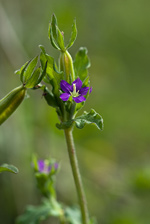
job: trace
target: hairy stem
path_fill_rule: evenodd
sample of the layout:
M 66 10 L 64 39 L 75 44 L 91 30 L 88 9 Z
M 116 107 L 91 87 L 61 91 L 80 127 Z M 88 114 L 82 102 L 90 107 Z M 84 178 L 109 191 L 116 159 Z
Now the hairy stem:
M 89 218 L 87 204 L 85 195 L 83 187 L 80 173 L 78 165 L 78 162 L 75 149 L 73 138 L 72 131 L 71 129 L 65 129 L 64 131 L 67 144 L 69 157 L 70 158 L 70 162 L 72 170 L 75 183 L 78 196 L 78 198 L 80 206 L 82 218 L 82 224 L 88 224 L 89 222 Z

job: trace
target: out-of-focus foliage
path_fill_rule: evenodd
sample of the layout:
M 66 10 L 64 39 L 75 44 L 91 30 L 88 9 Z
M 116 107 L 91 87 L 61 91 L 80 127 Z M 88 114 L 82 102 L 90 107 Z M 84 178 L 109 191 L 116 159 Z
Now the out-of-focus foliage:
M 15 166 L 7 164 L 4 164 L 0 165 L 0 173 L 3 172 L 7 172 L 5 171 L 10 172 L 16 174 L 18 173 L 18 170 Z
M 73 57 L 81 46 L 87 47 L 91 63 L 90 78 L 93 89 L 84 109 L 89 111 L 91 107 L 96 109 L 102 116 L 104 120 L 104 132 L 99 132 L 94 126 L 87 126 L 82 130 L 74 129 L 75 138 L 81 171 L 86 192 L 90 214 L 98 217 L 98 223 L 105 224 L 149 224 L 150 217 L 149 213 L 150 199 L 150 158 L 149 147 L 150 143 L 149 118 L 150 111 L 149 98 L 149 84 L 150 80 L 149 71 L 150 45 L 150 16 L 149 12 L 150 2 L 146 0 L 128 1 L 103 1 L 94 0 L 80 1 L 64 0 L 58 1 L 46 0 L 18 1 L 1 0 L 0 5 L 0 99 L 12 89 L 20 84 L 18 77 L 12 73 L 30 59 L 40 52 L 38 45 L 43 44 L 48 51 L 48 55 L 55 55 L 56 60 L 58 56 L 56 50 L 51 48 L 47 35 L 49 21 L 53 12 L 57 15 L 59 24 L 69 41 L 70 28 L 72 21 L 76 17 L 78 32 L 77 40 L 70 51 Z M 32 90 L 29 98 L 24 101 L 16 112 L 0 127 L 0 164 L 7 163 L 16 165 L 20 172 L 16 175 L 5 173 L 0 174 L 0 223 L 11 224 L 19 214 L 23 212 L 27 204 L 37 205 L 40 200 L 39 193 L 36 189 L 31 166 L 31 155 L 34 151 L 44 158 L 51 156 L 61 161 L 61 170 L 57 177 L 57 190 L 59 199 L 71 205 L 76 199 L 76 195 L 62 131 L 57 130 L 54 123 L 58 122 L 55 110 L 48 107 L 39 91 L 34 93 Z M 57 223 L 55 219 L 48 223 Z

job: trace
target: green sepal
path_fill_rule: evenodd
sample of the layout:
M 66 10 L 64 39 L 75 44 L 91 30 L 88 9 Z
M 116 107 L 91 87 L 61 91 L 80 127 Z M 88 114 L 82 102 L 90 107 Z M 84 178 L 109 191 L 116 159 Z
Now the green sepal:
M 39 47 L 44 54 L 46 54 L 46 53 L 45 49 L 43 45 L 39 45 Z
M 59 95 L 60 83 L 60 82 L 63 78 L 63 74 L 64 73 L 60 72 L 58 74 L 56 66 L 54 63 L 54 57 L 53 59 L 50 55 L 46 54 L 43 47 L 42 48 L 40 47 L 42 51 L 40 55 L 40 59 L 42 68 L 43 70 L 47 61 L 46 75 L 47 73 L 46 80 L 44 79 L 45 82 L 51 84 L 53 88 L 52 91 L 54 95 Z
M 53 67 L 54 59 L 50 56 L 47 54 L 43 54 L 45 53 L 41 52 L 40 56 L 41 66 L 42 64 L 42 68 L 43 70 L 47 61 L 47 67 L 46 72 L 47 76 L 46 77 L 46 81 L 45 79 L 43 80 L 47 82 L 45 83 L 48 83 L 52 85 L 54 93 L 55 91 L 55 94 L 58 90 L 58 87 L 57 82 L 54 76 L 53 71 Z
M 40 67 L 35 70 L 32 75 L 30 79 L 29 78 L 25 85 L 26 88 L 33 88 L 37 86 L 44 78 L 46 74 L 47 65 L 47 61 L 46 61 L 44 69 L 42 72 L 42 75 L 41 73 L 41 69 Z
M 40 83 L 44 78 L 46 76 L 47 62 L 46 60 L 45 66 L 42 73 L 39 78 L 36 84 L 36 85 Z
M 99 130 L 103 130 L 103 120 L 101 116 L 93 109 L 91 109 L 91 111 L 89 113 L 85 111 L 82 115 L 74 119 L 64 122 L 60 123 L 61 124 L 56 124 L 56 127 L 59 129 L 65 129 L 70 128 L 75 122 L 76 127 L 80 129 L 81 129 L 87 124 L 92 124 L 96 125 L 96 126 Z
M 36 86 L 39 78 L 41 69 L 39 68 L 37 68 L 33 73 L 32 75 L 27 81 L 25 85 L 26 88 L 32 88 Z
M 45 199 L 40 206 L 27 206 L 26 210 L 25 210 L 24 214 L 23 214 L 17 218 L 16 223 L 17 224 L 38 224 L 42 221 L 46 220 L 48 217 L 52 216 L 57 217 L 61 216 L 62 211 L 61 206 L 62 205 L 59 205 L 57 201 L 51 200 L 47 200 Z
M 33 75 L 35 68 L 37 64 L 38 58 L 38 56 L 37 56 L 31 60 L 27 61 L 21 68 L 15 71 L 15 75 L 16 74 L 20 75 L 20 79 L 23 85 L 27 85 L 26 84 L 28 81 Z
M 0 165 L 0 173 L 5 171 L 10 172 L 16 174 L 19 172 L 17 168 L 15 166 L 7 164 L 4 164 Z
M 59 170 L 59 164 L 57 169 L 55 169 L 55 160 L 51 158 L 48 160 L 44 160 L 44 164 L 46 164 L 48 168 L 49 166 L 51 167 L 49 171 L 43 172 L 39 170 L 38 164 L 38 160 L 36 155 L 33 155 L 32 158 L 32 165 L 35 173 L 35 177 L 37 182 L 37 186 L 43 196 L 47 198 L 55 197 L 56 195 L 54 186 L 55 184 L 55 177 L 57 173 Z
M 36 172 L 35 175 L 37 182 L 37 186 L 40 191 L 42 194 L 44 196 L 48 198 L 50 197 L 50 193 L 51 194 L 55 195 L 55 192 L 53 184 L 53 179 L 51 178 L 50 177 L 47 173 L 44 173 Z
M 52 20 L 50 24 L 49 25 L 48 35 L 50 40 L 53 47 L 59 50 L 60 50 L 60 49 L 57 43 L 57 36 L 58 38 L 57 31 L 57 27 L 56 29 L 57 25 L 57 19 L 54 13 L 52 16 Z
M 28 61 L 19 69 L 15 71 L 15 74 L 20 75 L 20 79 L 23 84 L 23 76 L 24 72 L 29 64 L 31 60 L 30 60 Z
M 23 81 L 25 85 L 26 83 L 31 77 L 37 64 L 38 58 L 38 56 L 37 56 L 31 60 L 23 74 Z
M 61 50 L 61 51 L 65 51 L 64 43 L 64 39 L 63 32 L 62 33 L 56 25 L 57 33 L 57 41 L 58 45 Z
M 59 29 L 57 24 L 57 20 L 55 15 L 53 14 L 52 18 L 52 22 L 49 25 L 49 36 L 51 43 L 53 47 L 59 50 L 65 51 L 64 42 L 63 34 L 62 33 Z
M 76 19 L 74 19 L 72 26 L 72 30 L 70 39 L 68 45 L 66 46 L 66 50 L 70 48 L 74 43 L 76 39 L 77 35 L 77 30 L 76 23 Z
M 72 25 L 72 29 L 71 36 L 69 42 L 65 48 L 64 41 L 63 31 L 62 33 L 59 28 L 57 23 L 57 19 L 55 15 L 53 13 L 51 23 L 49 25 L 48 35 L 50 40 L 53 47 L 64 52 L 68 49 L 73 45 L 75 40 L 77 36 L 76 20 L 75 19 Z
M 87 55 L 88 51 L 87 52 L 87 48 L 83 47 L 81 47 L 77 53 L 75 57 L 74 63 L 74 67 L 76 78 L 79 77 L 82 81 L 84 86 L 84 81 L 87 77 L 88 73 L 88 69 L 90 66 L 90 61 Z

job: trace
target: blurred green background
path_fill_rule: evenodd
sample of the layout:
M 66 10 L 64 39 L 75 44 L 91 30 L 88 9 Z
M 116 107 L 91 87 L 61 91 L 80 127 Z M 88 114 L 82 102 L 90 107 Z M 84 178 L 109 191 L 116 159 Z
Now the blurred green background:
M 87 126 L 82 130 L 74 129 L 74 134 L 80 166 L 87 197 L 90 214 L 97 217 L 99 224 L 150 224 L 150 218 L 150 118 L 149 90 L 150 82 L 149 70 L 150 48 L 150 0 L 129 0 L 123 1 L 113 0 L 78 0 L 74 1 L 70 0 L 35 0 L 29 1 L 21 0 L 0 0 L 0 99 L 12 89 L 20 84 L 19 78 L 13 72 L 22 66 L 25 62 L 39 53 L 38 44 L 44 45 L 48 53 L 58 59 L 58 52 L 51 47 L 47 34 L 48 26 L 52 13 L 56 14 L 60 28 L 64 31 L 66 38 L 69 38 L 73 18 L 77 18 L 78 37 L 70 52 L 74 56 L 80 46 L 87 46 L 92 66 L 89 71 L 93 90 L 84 109 L 89 111 L 91 107 L 101 114 L 104 120 L 104 131 L 100 132 L 93 126 Z M 5 162 L 17 166 L 20 172 L 16 175 L 6 173 L 0 174 L 0 224 L 13 224 L 17 216 L 23 212 L 27 204 L 39 205 L 40 195 L 36 189 L 36 185 L 31 166 L 31 153 L 37 153 L 40 158 L 55 157 L 61 164 L 61 170 L 57 177 L 57 185 L 58 199 L 70 205 L 77 202 L 75 190 L 64 139 L 63 132 L 56 129 L 55 124 L 58 120 L 54 110 L 47 106 L 40 91 L 29 91 L 30 98 L 24 101 L 17 111 L 0 127 L 0 164 Z M 54 219 L 48 223 L 57 223 Z

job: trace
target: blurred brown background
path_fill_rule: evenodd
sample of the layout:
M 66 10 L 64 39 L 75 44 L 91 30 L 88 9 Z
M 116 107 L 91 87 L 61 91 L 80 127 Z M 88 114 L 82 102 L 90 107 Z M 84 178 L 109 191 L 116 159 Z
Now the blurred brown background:
M 93 90 L 84 109 L 88 111 L 93 108 L 103 116 L 105 128 L 103 132 L 98 131 L 95 126 L 87 126 L 81 130 L 74 129 L 74 133 L 80 167 L 87 196 L 88 204 L 91 215 L 97 216 L 99 224 L 150 224 L 150 218 L 150 136 L 150 118 L 149 89 L 150 77 L 149 73 L 150 43 L 150 0 L 129 0 L 125 1 L 113 0 L 85 0 L 60 0 L 46 0 L 42 1 L 38 0 L 27 1 L 23 0 L 0 0 L 0 99 L 4 96 L 13 88 L 20 85 L 19 78 L 13 72 L 19 68 L 28 60 L 32 58 L 40 52 L 38 45 L 43 44 L 50 55 L 58 59 L 58 52 L 51 47 L 47 34 L 48 26 L 52 13 L 56 14 L 60 28 L 64 31 L 66 38 L 70 35 L 72 22 L 75 16 L 77 20 L 78 36 L 74 46 L 69 50 L 73 57 L 80 46 L 87 46 L 91 62 L 90 74 Z M 31 153 L 37 153 L 40 158 L 55 157 L 61 164 L 61 170 L 57 177 L 57 185 L 58 199 L 70 205 L 77 202 L 75 190 L 62 131 L 56 129 L 55 124 L 58 120 L 54 110 L 47 106 L 40 91 L 29 91 L 30 98 L 24 101 L 17 111 L 0 127 L 0 164 L 5 162 L 17 166 L 20 172 L 16 175 L 6 173 L 0 174 L 0 224 L 13 224 L 17 216 L 23 212 L 27 204 L 40 204 L 40 195 L 36 189 L 36 185 L 31 166 Z

